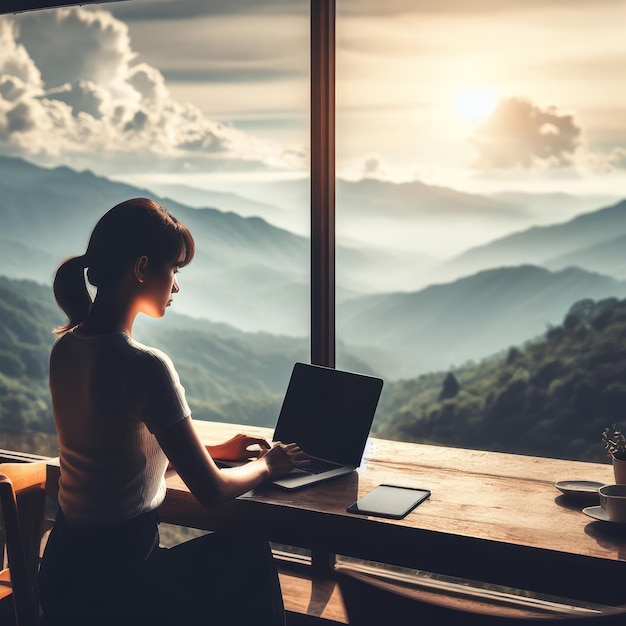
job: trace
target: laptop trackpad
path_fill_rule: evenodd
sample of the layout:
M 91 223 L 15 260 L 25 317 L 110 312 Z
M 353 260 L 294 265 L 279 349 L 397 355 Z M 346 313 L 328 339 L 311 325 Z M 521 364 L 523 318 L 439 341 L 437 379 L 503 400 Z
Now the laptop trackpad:
M 271 484 L 287 489 L 294 489 L 310 485 L 318 484 L 327 480 L 344 476 L 353 472 L 355 468 L 340 465 L 337 469 L 325 472 L 321 474 L 310 474 L 294 471 L 282 478 L 273 480 Z
M 300 474 L 315 475 L 341 468 L 345 466 L 323 459 L 312 457 L 307 457 L 310 463 L 296 468 L 289 474 L 293 474 L 295 473 Z

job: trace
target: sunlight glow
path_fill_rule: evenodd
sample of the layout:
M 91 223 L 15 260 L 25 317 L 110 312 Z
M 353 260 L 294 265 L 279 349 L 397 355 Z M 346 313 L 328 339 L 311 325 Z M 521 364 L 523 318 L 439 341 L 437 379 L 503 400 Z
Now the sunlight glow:
M 457 93 L 456 100 L 456 114 L 462 119 L 466 121 L 476 122 L 484 119 L 490 115 L 496 107 L 497 99 L 493 93 L 484 89 L 465 89 Z

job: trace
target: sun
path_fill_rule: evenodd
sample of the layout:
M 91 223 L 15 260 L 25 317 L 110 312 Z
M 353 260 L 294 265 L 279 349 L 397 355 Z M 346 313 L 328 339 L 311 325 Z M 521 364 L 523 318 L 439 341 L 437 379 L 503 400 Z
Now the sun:
M 495 94 L 488 90 L 484 89 L 465 89 L 458 92 L 456 96 L 455 109 L 457 116 L 461 119 L 468 122 L 478 122 L 486 118 L 493 112 L 496 107 L 497 101 Z

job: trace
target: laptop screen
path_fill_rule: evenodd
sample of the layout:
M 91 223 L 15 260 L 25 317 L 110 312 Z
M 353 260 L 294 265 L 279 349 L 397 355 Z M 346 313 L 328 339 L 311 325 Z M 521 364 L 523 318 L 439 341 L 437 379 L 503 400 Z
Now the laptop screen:
M 343 464 L 358 466 L 361 460 L 383 385 L 382 379 L 375 377 L 303 363 L 295 363 L 274 434 L 274 440 L 285 443 L 296 442 L 307 454 L 324 458 Z

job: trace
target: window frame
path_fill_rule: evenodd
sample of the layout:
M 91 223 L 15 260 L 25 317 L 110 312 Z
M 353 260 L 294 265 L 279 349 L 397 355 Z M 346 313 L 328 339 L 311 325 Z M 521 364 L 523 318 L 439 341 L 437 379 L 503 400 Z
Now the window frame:
M 336 0 L 310 0 L 310 70 L 311 92 L 310 114 L 311 134 L 310 140 L 311 232 L 310 236 L 311 258 L 310 301 L 311 313 L 310 336 L 312 363 L 334 368 L 335 364 L 335 154 L 335 34 Z
M 130 0 L 82 0 L 78 1 L 68 0 L 3 0 L 3 4 L 0 8 L 0 14 L 18 13 L 23 12 L 36 10 L 88 4 L 97 4 L 124 1 L 132 1 Z

